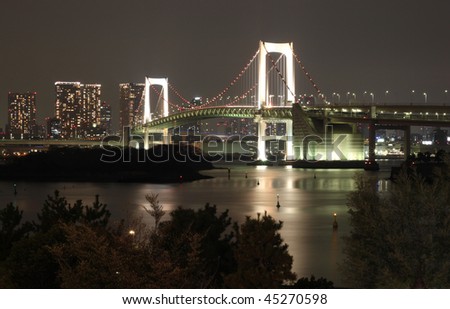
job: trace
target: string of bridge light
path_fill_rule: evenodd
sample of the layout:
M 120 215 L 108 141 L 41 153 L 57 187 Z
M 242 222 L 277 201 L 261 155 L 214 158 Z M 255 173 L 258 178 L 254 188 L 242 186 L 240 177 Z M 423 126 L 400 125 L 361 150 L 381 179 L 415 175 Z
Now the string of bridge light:
M 238 96 L 232 101 L 224 106 L 228 107 L 228 106 L 232 105 L 242 99 L 246 98 L 249 93 L 255 89 L 257 85 L 256 84 L 254 85 L 244 93 L 239 96 Z M 171 106 L 177 108 L 180 112 L 182 109 L 183 108 L 170 102 L 163 97 L 162 96 L 163 101 L 165 101 Z M 156 89 L 153 85 L 150 85 L 151 89 L 160 97 L 161 97 L 161 92 Z M 157 107 L 159 104 L 158 102 Z
M 196 108 L 201 108 L 205 106 L 209 105 L 213 103 L 222 97 L 223 97 L 226 92 L 239 81 L 239 80 L 250 66 L 259 53 L 259 49 L 257 51 L 251 59 L 245 66 L 237 76 L 230 82 L 228 86 L 223 89 L 220 93 L 215 96 L 208 102 L 207 102 Z
M 189 107 L 192 107 L 192 105 L 189 100 L 188 100 L 182 96 L 174 86 L 169 83 L 168 84 L 169 88 L 174 92 L 176 96 L 177 96 L 185 103 L 189 105 Z
M 313 79 L 299 58 L 291 47 L 292 51 L 292 53 L 296 61 L 299 65 L 302 70 L 305 74 L 309 81 L 312 85 L 318 94 L 319 96 L 323 96 L 322 92 L 314 81 Z
M 250 92 L 251 94 L 251 90 L 252 91 L 256 88 L 257 84 L 255 84 L 255 85 L 251 87 L 251 88 L 241 95 L 236 97 L 235 98 L 234 100 L 229 103 L 223 106 L 227 107 L 234 104 L 235 103 L 242 99 L 245 99 Z
M 213 103 L 219 99 L 223 98 L 223 94 L 231 88 L 243 75 L 249 67 L 253 62 L 256 57 L 259 53 L 259 49 L 249 62 L 244 68 L 238 76 L 231 82 L 229 86 L 224 89 L 220 94 L 215 97 L 212 98 L 211 101 L 205 103 L 200 106 L 193 108 L 202 108 Z M 239 100 L 239 98 L 242 99 L 257 87 L 257 83 L 254 84 L 254 85 L 237 99 L 233 100 L 231 103 L 227 103 L 227 104 L 223 106 L 229 106 Z M 282 58 L 282 56 L 281 56 L 276 60 L 275 64 L 277 64 Z M 268 71 L 267 73 L 270 73 L 273 69 L 273 65 Z

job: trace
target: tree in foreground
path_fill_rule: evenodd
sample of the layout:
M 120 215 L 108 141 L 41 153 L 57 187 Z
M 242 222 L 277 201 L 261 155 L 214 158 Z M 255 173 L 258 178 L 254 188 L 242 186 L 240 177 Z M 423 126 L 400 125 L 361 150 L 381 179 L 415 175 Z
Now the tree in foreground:
M 60 283 L 58 262 L 49 250 L 49 248 L 67 242 L 67 235 L 61 227 L 65 224 L 84 224 L 92 228 L 104 231 L 108 224 L 110 213 L 105 204 L 99 203 L 98 196 L 92 206 L 84 205 L 81 200 L 76 201 L 73 205 L 69 204 L 65 197 L 60 196 L 58 191 L 55 191 L 53 196 L 48 196 L 38 216 L 38 221 L 32 224 L 26 223 L 20 226 L 17 230 L 22 232 L 25 228 L 28 233 L 20 238 L 15 238 L 11 245 L 9 253 L 5 260 L 0 267 L 0 284 L 13 288 L 58 288 Z M 18 225 L 22 214 L 16 209 L 12 209 L 10 205 L 5 209 L 1 211 L 2 214 L 6 212 L 16 214 L 7 216 L 16 219 L 12 221 L 6 226 Z M 12 235 L 19 235 L 17 232 Z
M 170 213 L 170 220 L 161 223 L 159 228 L 157 238 L 153 239 L 159 242 L 160 247 L 169 255 L 171 261 L 181 269 L 191 269 L 194 264 L 192 260 L 195 255 L 198 266 L 191 274 L 190 279 L 185 281 L 184 288 L 218 288 L 223 287 L 223 278 L 235 268 L 235 264 L 231 249 L 231 240 L 234 236 L 227 230 L 231 224 L 231 219 L 228 214 L 228 210 L 219 213 L 216 206 L 207 204 L 204 207 L 196 210 L 179 207 Z
M 162 218 L 165 214 L 166 213 L 163 209 L 163 205 L 159 202 L 158 198 L 159 194 L 151 193 L 153 194 L 147 194 L 145 197 L 148 202 L 149 202 L 150 206 L 150 208 L 143 206 L 144 210 L 152 217 L 154 218 L 155 224 L 155 231 L 157 231 L 160 222 Z
M 61 288 L 151 288 L 157 286 L 172 287 L 166 283 L 171 282 L 173 278 L 172 273 L 178 274 L 177 270 L 164 260 L 164 255 L 155 258 L 150 255 L 147 246 L 142 246 L 143 242 L 136 246 L 133 239 L 133 235 L 125 234 L 120 235 L 108 233 L 104 230 L 99 230 L 85 224 L 60 224 L 60 228 L 65 236 L 66 240 L 48 247 L 52 256 L 57 262 L 59 266 L 58 276 Z M 155 276 L 156 268 L 160 271 L 165 270 L 164 276 Z
M 45 202 L 36 222 L 28 225 L 32 228 L 25 235 L 20 224 L 22 214 L 17 207 L 10 205 L 0 212 L 2 248 L 6 248 L 5 258 L 0 261 L 0 287 L 7 288 L 221 288 L 225 287 L 240 288 L 279 288 L 296 280 L 292 270 L 292 258 L 279 234 L 282 224 L 266 214 L 256 219 L 247 218 L 246 222 L 240 226 L 236 224 L 233 232 L 228 211 L 218 212 L 216 206 L 207 204 L 198 210 L 178 208 L 170 213 L 170 220 L 161 221 L 164 211 L 156 193 L 146 197 L 151 207 L 145 210 L 155 219 L 155 227 L 148 228 L 141 220 L 127 224 L 124 219 L 115 227 L 108 223 L 110 214 L 105 205 L 99 202 L 98 197 L 91 207 L 83 204 L 81 200 L 71 204 L 56 191 Z
M 38 222 L 34 224 L 36 230 L 39 231 L 45 232 L 58 223 L 77 223 L 81 222 L 89 224 L 90 226 L 107 227 L 111 214 L 106 205 L 99 201 L 99 197 L 97 194 L 92 206 L 87 205 L 83 205 L 82 200 L 78 200 L 72 205 L 68 202 L 66 198 L 60 195 L 59 191 L 55 190 L 53 196 L 49 195 L 45 201 L 40 213 L 37 214 Z
M 378 193 L 375 180 L 359 175 L 356 182 L 357 189 L 349 195 L 348 203 L 352 230 L 349 236 L 345 238 L 345 250 L 346 256 L 343 266 L 344 273 L 350 285 L 357 288 L 422 288 L 426 287 L 437 288 L 450 288 L 450 180 L 448 176 L 448 167 L 437 170 L 431 181 L 425 179 L 412 170 L 402 170 L 394 182 L 390 191 L 383 196 Z
M 116 229 L 106 230 L 97 229 L 85 224 L 59 224 L 65 236 L 65 242 L 57 243 L 49 247 L 53 256 L 59 264 L 59 276 L 61 287 L 68 288 L 199 288 L 218 287 L 222 281 L 221 264 L 216 263 L 222 253 L 221 248 L 222 233 L 229 219 L 226 213 L 216 217 L 216 208 L 208 205 L 203 209 L 195 210 L 179 208 L 171 213 L 173 220 L 165 221 L 158 229 L 145 227 L 128 229 L 120 226 Z M 162 207 L 158 207 L 158 212 L 162 211 Z
M 316 279 L 314 275 L 310 275 L 312 276 L 310 278 L 304 277 L 301 278 L 296 281 L 293 285 L 287 286 L 287 288 L 298 289 L 330 289 L 334 288 L 334 282 L 330 281 L 323 277 Z
M 233 248 L 235 258 L 237 263 L 237 267 L 236 271 L 226 277 L 226 286 L 233 288 L 281 288 L 283 284 L 291 283 L 296 279 L 296 275 L 291 271 L 293 260 L 292 256 L 288 252 L 288 245 L 284 243 L 279 233 L 282 227 L 282 221 L 276 221 L 269 215 L 265 213 L 262 217 L 258 213 L 258 217 L 254 219 L 247 217 L 245 222 L 240 227 L 235 223 L 236 241 Z
M 19 208 L 11 203 L 9 203 L 4 209 L 0 209 L 0 261 L 4 260 L 9 254 L 13 244 L 21 239 L 33 229 L 30 223 L 22 224 L 23 211 L 19 210 Z

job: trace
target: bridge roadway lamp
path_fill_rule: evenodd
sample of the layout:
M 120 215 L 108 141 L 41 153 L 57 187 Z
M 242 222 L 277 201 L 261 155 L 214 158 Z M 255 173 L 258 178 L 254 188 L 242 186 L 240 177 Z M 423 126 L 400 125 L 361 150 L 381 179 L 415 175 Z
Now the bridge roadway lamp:
M 332 96 L 333 100 L 335 96 L 336 97 L 338 98 L 337 103 L 340 103 L 340 94 L 335 92 L 333 92 Z

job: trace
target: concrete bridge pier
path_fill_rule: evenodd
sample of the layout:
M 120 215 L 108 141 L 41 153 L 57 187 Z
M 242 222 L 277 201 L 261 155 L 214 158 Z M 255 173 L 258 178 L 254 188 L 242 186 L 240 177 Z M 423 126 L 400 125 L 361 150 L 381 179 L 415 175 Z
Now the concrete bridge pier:
M 408 159 L 411 153 L 411 126 L 407 125 L 409 126 L 406 126 L 404 131 L 405 145 L 405 151 L 404 149 L 405 159 Z
M 258 132 L 258 160 L 265 161 L 267 160 L 266 154 L 265 135 L 267 125 L 260 115 L 258 115 L 255 120 L 257 122 Z
M 162 142 L 167 145 L 170 144 L 170 139 L 168 131 L 168 128 L 164 128 L 166 129 L 163 129 Z
M 376 128 L 375 121 L 374 123 L 373 121 L 369 123 L 369 143 L 368 160 L 371 161 L 375 161 L 375 152 L 376 132 Z
M 144 149 L 147 150 L 149 149 L 149 130 L 146 128 L 144 128 Z
M 294 158 L 293 136 L 293 120 L 286 120 L 286 145 L 286 160 L 293 160 Z

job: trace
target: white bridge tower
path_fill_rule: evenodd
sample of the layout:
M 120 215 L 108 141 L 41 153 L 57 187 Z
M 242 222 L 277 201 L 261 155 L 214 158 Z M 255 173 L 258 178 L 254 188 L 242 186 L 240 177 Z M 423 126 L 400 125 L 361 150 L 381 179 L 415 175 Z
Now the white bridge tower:
M 152 78 L 145 76 L 145 86 L 144 95 L 145 99 L 144 104 L 144 115 L 143 120 L 144 124 L 144 148 L 147 149 L 149 148 L 149 133 L 148 129 L 145 125 L 147 122 L 151 122 L 153 117 L 151 116 L 155 114 L 151 109 L 150 88 L 154 85 L 158 85 L 162 87 L 162 92 L 163 108 L 162 117 L 167 117 L 169 114 L 169 109 L 168 104 L 169 100 L 168 95 L 168 78 Z M 163 138 L 165 142 L 167 142 L 168 134 L 168 129 L 163 129 Z
M 267 76 L 267 55 L 270 53 L 282 53 L 286 58 L 286 75 L 285 80 L 287 88 L 287 102 L 291 104 L 295 101 L 295 73 L 294 66 L 293 43 L 272 43 L 260 41 L 259 54 L 258 85 L 258 110 L 271 107 L 267 105 L 269 94 L 267 88 L 268 83 Z M 266 125 L 265 120 L 259 117 L 256 120 L 258 124 L 258 159 L 264 161 L 266 160 L 265 131 Z M 292 120 L 288 120 L 286 123 L 286 131 L 287 135 L 286 146 L 286 159 L 293 159 L 294 151 L 293 152 L 292 129 Z

